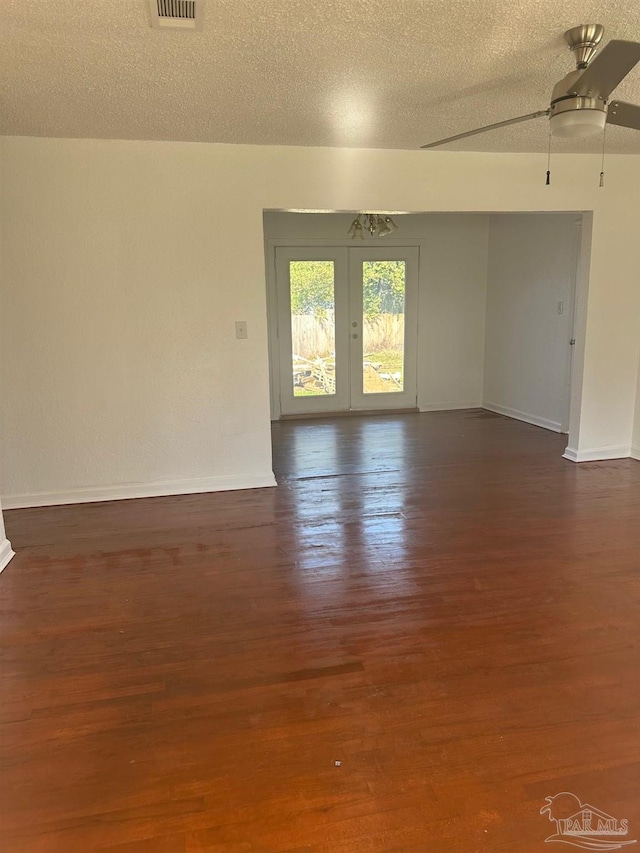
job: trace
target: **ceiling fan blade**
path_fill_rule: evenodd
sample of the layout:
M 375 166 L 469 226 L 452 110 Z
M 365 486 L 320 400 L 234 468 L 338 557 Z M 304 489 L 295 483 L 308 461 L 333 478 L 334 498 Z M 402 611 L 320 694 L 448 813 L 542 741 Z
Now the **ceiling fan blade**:
M 447 143 L 459 140 L 499 128 L 549 115 L 549 110 L 547 109 L 499 122 L 459 134 L 421 146 L 421 149 L 427 149 L 446 144 Z
M 568 94 L 575 94 L 579 96 L 586 96 L 590 93 L 598 95 L 607 100 L 612 92 L 640 60 L 640 43 L 612 39 L 592 61 L 583 73 L 570 88 Z
M 607 123 L 629 128 L 640 130 L 640 106 L 624 102 L 617 101 L 613 101 L 609 104 L 607 118 Z

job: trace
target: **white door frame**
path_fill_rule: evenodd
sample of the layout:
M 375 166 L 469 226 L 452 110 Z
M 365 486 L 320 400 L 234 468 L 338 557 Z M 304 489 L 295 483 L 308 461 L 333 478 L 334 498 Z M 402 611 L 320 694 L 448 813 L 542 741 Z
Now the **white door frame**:
M 568 339 L 565 383 L 566 387 L 566 393 L 563 412 L 561 420 L 561 433 L 569 434 L 572 398 L 572 387 L 574 376 L 574 364 L 579 323 L 579 315 L 582 308 L 578 301 L 582 296 L 580 285 L 580 258 L 582 250 L 583 232 L 583 217 L 579 217 L 575 220 L 576 230 L 575 256 L 573 268 L 573 281 L 570 288 L 569 303 L 566 307 L 569 318 L 568 329 L 570 337 Z

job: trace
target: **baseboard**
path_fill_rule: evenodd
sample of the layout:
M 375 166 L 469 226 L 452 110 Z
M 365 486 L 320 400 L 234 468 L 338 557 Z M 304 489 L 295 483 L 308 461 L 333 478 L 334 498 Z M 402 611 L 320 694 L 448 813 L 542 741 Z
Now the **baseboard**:
M 6 567 L 15 554 L 12 549 L 11 544 L 9 540 L 5 538 L 0 544 L 0 573 Z
M 546 429 L 558 433 L 562 433 L 562 425 L 558 422 L 553 421 L 514 409 L 489 402 L 483 402 L 480 406 L 484 409 Z
M 277 485 L 273 472 L 235 476 L 231 475 L 171 481 L 160 481 L 148 483 L 124 484 L 105 487 L 91 487 L 75 490 L 47 493 L 19 494 L 1 496 L 2 509 L 11 509 L 82 503 L 190 494 L 269 487 Z
M 579 450 L 570 447 L 566 447 L 563 457 L 573 462 L 582 462 L 603 461 L 627 458 L 633 454 L 629 446 L 608 446 L 600 448 L 593 448 L 586 450 Z
M 419 408 L 419 412 L 449 411 L 452 411 L 468 409 L 477 409 L 482 407 L 482 404 L 478 401 L 472 401 L 470 402 L 442 402 L 422 404 Z
M 575 449 L 567 446 L 563 454 L 563 458 L 573 462 L 578 462 L 579 460 L 578 456 L 579 452 Z

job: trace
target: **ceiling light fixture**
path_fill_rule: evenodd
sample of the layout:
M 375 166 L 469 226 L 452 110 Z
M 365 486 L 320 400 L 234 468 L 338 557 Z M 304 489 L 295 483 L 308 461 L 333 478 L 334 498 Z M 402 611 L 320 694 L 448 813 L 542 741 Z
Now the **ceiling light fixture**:
M 399 229 L 391 216 L 378 213 L 360 212 L 353 221 L 347 233 L 353 239 L 359 238 L 363 240 L 365 231 L 372 237 L 383 237 Z
M 568 138 L 585 138 L 603 131 L 606 125 L 607 114 L 605 110 L 597 109 L 572 109 L 571 111 L 561 112 L 551 115 L 550 120 L 550 131 L 553 136 Z

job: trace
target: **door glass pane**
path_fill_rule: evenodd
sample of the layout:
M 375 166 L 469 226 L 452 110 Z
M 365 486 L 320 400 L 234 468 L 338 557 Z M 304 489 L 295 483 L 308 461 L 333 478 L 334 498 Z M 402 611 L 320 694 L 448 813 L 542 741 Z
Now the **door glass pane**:
M 405 261 L 363 261 L 363 315 L 362 322 L 363 344 L 363 393 L 396 393 L 404 390 L 404 330 L 406 265 Z
M 290 261 L 289 269 L 292 341 L 292 372 L 294 397 L 335 395 L 335 294 L 334 261 L 306 261 Z

